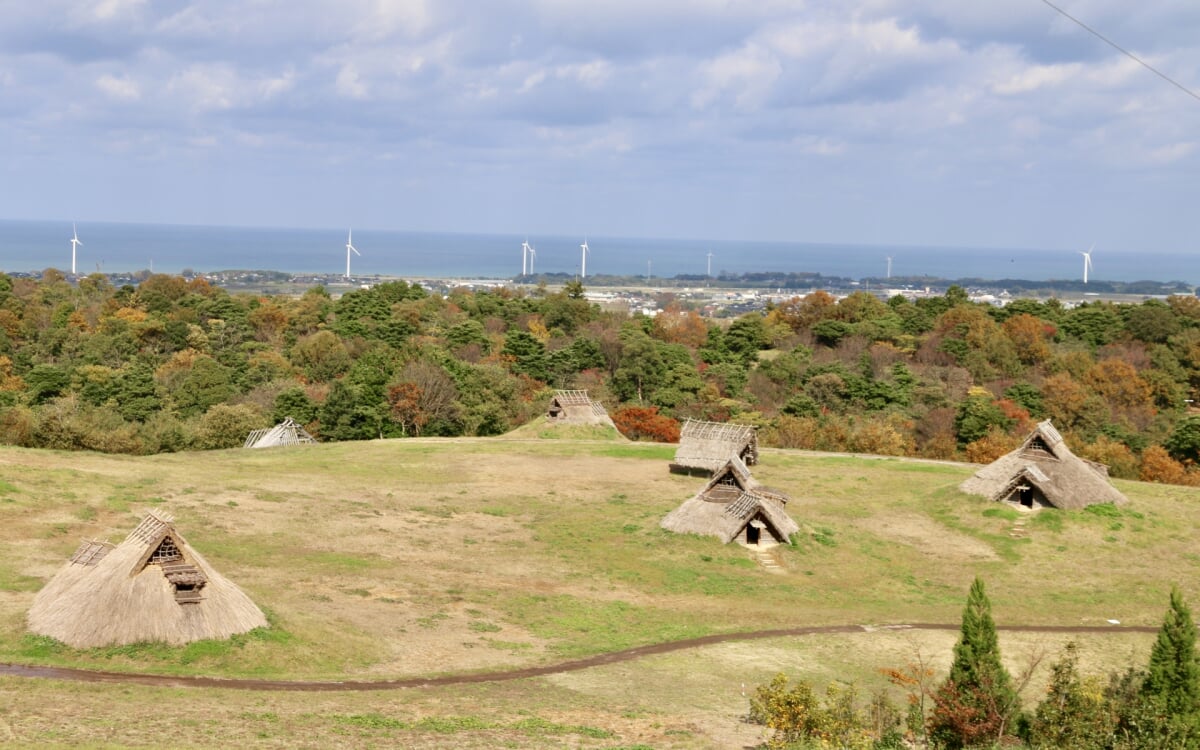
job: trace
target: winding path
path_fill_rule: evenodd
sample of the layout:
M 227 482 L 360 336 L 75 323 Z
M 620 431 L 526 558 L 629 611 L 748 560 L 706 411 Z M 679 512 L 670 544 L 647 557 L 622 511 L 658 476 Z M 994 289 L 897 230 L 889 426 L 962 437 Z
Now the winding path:
M 956 631 L 961 627 L 955 624 L 914 623 L 882 626 L 848 625 L 814 626 L 720 634 L 637 647 L 544 666 L 502 671 L 375 681 L 293 681 L 158 675 L 99 671 L 62 667 L 0 664 L 0 676 L 36 677 L 80 682 L 173 687 L 218 688 L 246 690 L 318 692 L 325 691 L 375 691 L 507 681 L 575 671 L 667 653 L 722 643 L 819 634 L 844 634 L 917 630 Z M 998 630 L 1006 632 L 1077 634 L 1154 633 L 1160 628 L 1145 626 L 1019 626 L 997 626 Z

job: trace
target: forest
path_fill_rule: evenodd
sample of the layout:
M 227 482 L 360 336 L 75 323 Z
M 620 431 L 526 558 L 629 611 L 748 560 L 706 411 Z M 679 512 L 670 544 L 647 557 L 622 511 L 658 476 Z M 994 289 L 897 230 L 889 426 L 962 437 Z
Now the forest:
M 116 286 L 99 273 L 72 281 L 51 268 L 38 279 L 0 276 L 0 443 L 31 447 L 138 454 L 239 447 L 248 432 L 292 416 L 323 441 L 413 436 L 497 435 L 539 417 L 553 388 L 585 389 L 606 405 L 621 431 L 631 439 L 677 440 L 679 422 L 686 417 L 756 424 L 764 446 L 985 462 L 1015 448 L 1038 420 L 1050 418 L 1079 456 L 1109 465 L 1113 477 L 1200 485 L 1200 414 L 1190 407 L 1200 381 L 1200 298 L 1183 294 L 1128 305 L 1096 301 L 1069 308 L 1054 300 L 1018 299 L 1003 307 L 971 303 L 962 287 L 952 286 L 942 297 L 881 299 L 863 291 L 839 299 L 821 290 L 734 319 L 710 320 L 664 292 L 656 317 L 607 310 L 589 302 L 576 279 L 553 291 L 547 288 L 454 289 L 442 297 L 400 280 L 332 296 L 320 285 L 296 296 L 233 294 L 202 279 L 152 274 L 137 285 Z

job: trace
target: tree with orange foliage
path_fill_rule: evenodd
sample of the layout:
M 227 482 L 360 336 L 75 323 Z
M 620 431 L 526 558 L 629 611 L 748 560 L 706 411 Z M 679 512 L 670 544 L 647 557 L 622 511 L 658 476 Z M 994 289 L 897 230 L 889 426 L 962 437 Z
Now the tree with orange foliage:
M 1040 364 L 1049 359 L 1051 353 L 1048 341 L 1052 340 L 1057 329 L 1051 324 L 1026 312 L 1007 319 L 1002 325 L 1002 329 L 1015 346 L 1018 358 L 1025 364 L 1030 365 Z
M 769 315 L 770 323 L 783 323 L 797 332 L 807 330 L 820 321 L 834 318 L 837 313 L 836 299 L 825 290 L 817 290 L 802 297 L 794 297 L 776 305 Z
M 708 326 L 700 315 L 694 311 L 684 311 L 674 302 L 655 317 L 651 329 L 651 335 L 658 340 L 668 343 L 682 344 L 693 349 L 698 349 L 708 341 Z
M 1182 463 L 1172 458 L 1165 448 L 1157 445 L 1152 445 L 1143 450 L 1139 478 L 1143 481 L 1173 484 L 1186 484 L 1188 479 L 1186 471 Z
M 675 419 L 659 414 L 657 407 L 626 407 L 618 410 L 612 414 L 613 423 L 623 435 L 632 440 L 646 439 L 659 442 L 676 443 L 680 440 L 680 423 Z

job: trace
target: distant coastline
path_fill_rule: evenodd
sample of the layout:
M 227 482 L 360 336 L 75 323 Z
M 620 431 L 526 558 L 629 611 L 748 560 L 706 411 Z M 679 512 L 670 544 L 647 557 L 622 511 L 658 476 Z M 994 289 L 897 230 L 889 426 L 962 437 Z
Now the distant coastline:
M 771 276 L 796 275 L 877 283 L 920 285 L 941 280 L 996 283 L 1027 279 L 1047 287 L 1070 289 L 1071 280 L 1082 282 L 1080 255 L 1074 250 L 932 247 L 889 245 L 611 237 L 591 235 L 587 279 L 622 278 L 702 280 L 710 276 L 717 279 L 761 274 L 766 287 Z M 210 273 L 215 269 L 284 269 L 293 274 L 342 275 L 346 265 L 346 229 L 281 229 L 79 222 L 76 272 L 133 273 L 141 269 L 177 274 L 189 270 Z M 526 240 L 537 249 L 531 274 L 549 279 L 572 277 L 581 272 L 581 237 L 388 231 L 353 228 L 354 245 L 362 255 L 351 258 L 352 275 L 369 277 L 514 279 L 522 270 L 522 243 Z M 0 271 L 33 272 L 49 268 L 71 270 L 71 222 L 0 220 Z M 1090 283 L 1135 283 L 1149 279 L 1186 286 L 1200 285 L 1200 265 L 1189 255 L 1110 249 L 1101 245 L 1094 249 Z

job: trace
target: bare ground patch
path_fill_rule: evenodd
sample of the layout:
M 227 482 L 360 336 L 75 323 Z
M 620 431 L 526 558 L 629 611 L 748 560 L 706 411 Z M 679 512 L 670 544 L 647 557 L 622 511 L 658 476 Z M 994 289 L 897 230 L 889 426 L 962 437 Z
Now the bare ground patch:
M 855 519 L 854 525 L 881 538 L 910 546 L 923 555 L 951 562 L 955 561 L 972 562 L 999 560 L 998 556 L 993 548 L 984 542 L 948 528 L 934 520 L 924 516 L 888 514 Z

